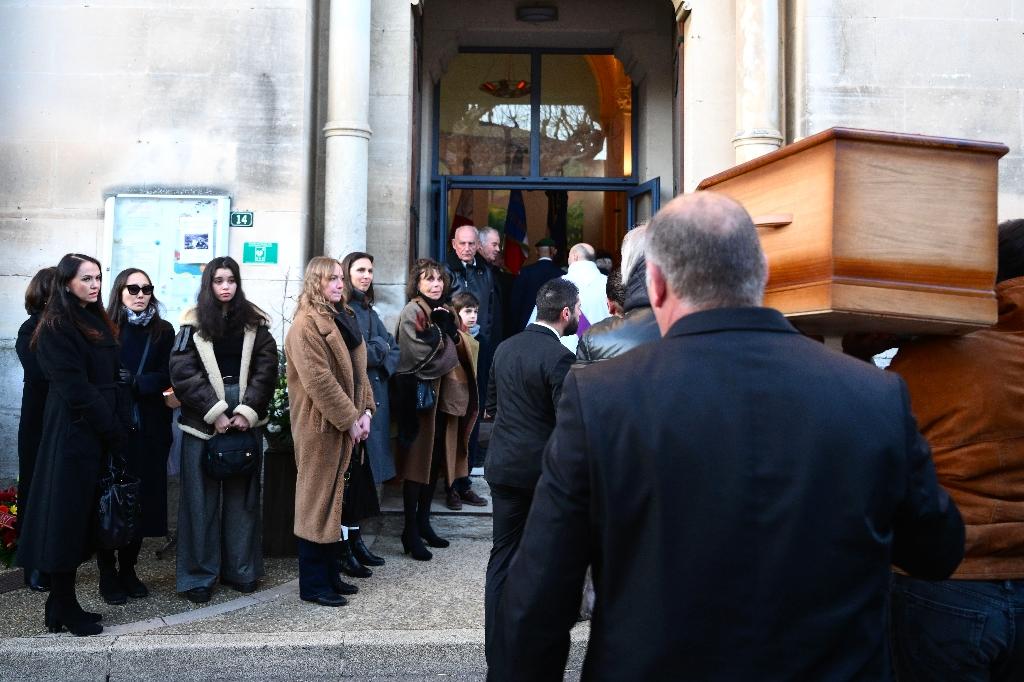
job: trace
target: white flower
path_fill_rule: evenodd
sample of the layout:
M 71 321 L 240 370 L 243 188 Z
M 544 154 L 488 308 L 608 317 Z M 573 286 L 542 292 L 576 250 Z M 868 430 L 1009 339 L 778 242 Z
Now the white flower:
M 281 431 L 281 425 L 271 423 L 267 425 L 267 431 L 271 433 L 277 433 Z

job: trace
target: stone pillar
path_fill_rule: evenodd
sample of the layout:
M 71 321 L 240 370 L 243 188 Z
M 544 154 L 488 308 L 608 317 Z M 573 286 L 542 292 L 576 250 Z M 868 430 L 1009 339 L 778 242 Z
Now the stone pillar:
M 778 149 L 784 140 L 781 132 L 781 81 L 780 0 L 736 0 L 736 121 L 737 131 L 732 141 L 735 149 L 735 162 L 739 164 Z
M 328 120 L 324 128 L 326 156 L 324 208 L 324 254 L 338 258 L 354 250 L 366 250 L 368 163 L 369 140 L 372 133 L 369 123 L 370 36 L 371 0 L 333 0 L 330 5 L 328 75 Z

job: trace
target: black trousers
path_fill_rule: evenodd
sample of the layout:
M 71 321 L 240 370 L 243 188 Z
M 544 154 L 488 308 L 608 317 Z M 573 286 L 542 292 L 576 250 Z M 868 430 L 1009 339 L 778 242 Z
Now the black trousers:
M 488 662 L 492 661 L 494 650 L 495 621 L 500 597 L 511 561 L 517 550 L 533 499 L 533 489 L 496 484 L 490 484 L 493 509 L 493 542 L 486 573 L 485 594 L 485 652 Z

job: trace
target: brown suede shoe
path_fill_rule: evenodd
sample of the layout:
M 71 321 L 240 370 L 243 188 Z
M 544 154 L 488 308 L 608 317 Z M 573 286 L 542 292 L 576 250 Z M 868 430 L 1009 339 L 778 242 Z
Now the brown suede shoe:
M 447 490 L 446 503 L 447 508 L 454 511 L 460 511 L 463 507 L 462 499 L 454 489 L 450 488 Z
M 487 501 L 470 489 L 460 495 L 462 502 L 469 505 L 478 507 L 487 505 Z

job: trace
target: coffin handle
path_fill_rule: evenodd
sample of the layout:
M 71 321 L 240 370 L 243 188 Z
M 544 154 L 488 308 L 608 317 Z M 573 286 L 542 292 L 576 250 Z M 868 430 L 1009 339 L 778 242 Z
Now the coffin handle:
M 791 224 L 793 220 L 793 214 L 789 213 L 767 214 L 757 216 L 753 218 L 754 225 L 759 228 L 771 228 L 778 229 Z

